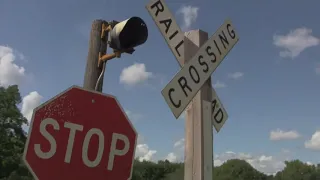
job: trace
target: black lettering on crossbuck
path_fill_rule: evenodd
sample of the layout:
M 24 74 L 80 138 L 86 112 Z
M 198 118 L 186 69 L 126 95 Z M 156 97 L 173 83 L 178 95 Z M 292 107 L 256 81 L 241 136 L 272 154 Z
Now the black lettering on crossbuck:
M 225 31 L 222 31 L 222 35 L 219 34 L 219 38 L 225 49 L 227 48 L 226 45 L 226 44 L 229 45 L 229 43 L 224 32 Z
M 184 42 L 182 39 L 175 47 L 175 49 L 177 53 L 179 56 L 180 58 L 181 55 L 178 49 L 184 44 Z
M 207 55 L 209 56 L 213 56 L 213 59 L 211 59 L 211 62 L 214 63 L 216 62 L 216 56 L 212 50 L 210 49 L 212 49 L 211 46 L 207 46 L 206 51 Z
M 161 23 L 159 24 L 163 24 L 167 27 L 166 28 L 165 32 L 168 33 L 168 31 L 171 25 L 172 21 L 171 19 L 168 19 L 159 21 Z
M 160 13 L 164 12 L 164 6 L 160 0 L 159 0 L 150 6 L 152 10 L 153 9 L 156 8 L 155 14 L 156 18 Z M 165 30 L 166 36 L 169 31 L 172 23 L 172 19 L 170 18 L 166 19 L 164 19 L 159 21 L 160 24 L 164 26 L 165 26 Z M 179 50 L 180 47 L 183 47 L 184 41 L 185 40 L 182 40 L 176 44 L 174 48 L 178 56 L 181 57 L 181 54 Z M 175 39 L 173 38 L 180 32 L 177 29 L 172 31 L 174 32 L 169 36 L 169 40 Z
M 185 77 L 180 77 L 182 78 L 179 78 L 178 82 L 180 86 L 180 87 L 183 91 L 186 97 L 188 97 L 188 95 L 185 89 L 186 87 L 191 93 L 192 91 L 192 89 L 188 86 L 187 81 Z
M 151 4 L 151 9 L 154 9 L 156 6 L 157 9 L 155 13 L 156 18 L 157 17 L 159 13 L 164 11 L 164 7 L 161 1 L 160 0 L 156 1 L 152 6 Z
M 173 106 L 177 108 L 180 108 L 184 98 L 189 97 L 195 90 L 191 88 L 196 84 L 203 82 L 202 77 L 208 77 L 207 73 L 212 73 L 212 68 L 216 68 L 216 63 L 221 63 L 221 58 L 222 52 L 225 53 L 225 50 L 229 49 L 231 45 L 232 39 L 236 39 L 237 35 L 231 25 L 232 24 L 226 24 L 223 30 L 222 30 L 216 34 L 214 39 L 207 43 L 203 48 L 202 52 L 195 55 L 196 60 L 195 62 L 199 65 L 191 64 L 188 67 L 188 74 L 182 75 L 176 80 L 179 86 L 174 87 L 179 89 L 177 89 L 167 91 L 168 95 L 174 97 L 170 97 L 170 100 Z M 218 108 L 213 116 L 217 123 L 221 123 L 223 119 L 224 115 L 222 109 Z M 177 95 L 173 96 L 175 90 Z M 213 103 L 213 108 L 217 108 L 216 107 Z M 177 98 L 179 97 L 179 99 L 174 99 L 176 97 Z M 172 101 L 173 98 L 176 102 Z
M 214 40 L 214 43 L 220 55 L 222 54 L 220 49 L 218 45 L 217 44 L 216 40 Z
M 178 34 L 178 30 L 176 30 L 169 38 L 169 40 L 171 40 Z
M 201 54 L 198 58 L 198 62 L 201 66 L 205 66 L 205 69 L 203 69 L 203 72 L 206 72 L 204 73 L 208 72 L 209 68 L 207 63 L 204 61 L 203 62 L 203 57 Z
M 172 98 L 172 93 L 176 90 L 172 88 L 171 88 L 168 93 L 169 97 L 169 98 L 171 102 L 174 106 L 174 107 L 179 108 L 181 105 L 181 100 L 178 101 L 178 103 L 175 103 Z
M 237 38 L 236 37 L 236 35 L 233 29 L 230 30 L 230 26 L 232 29 L 231 24 L 227 24 L 226 26 L 228 31 L 229 36 L 233 39 Z
M 223 118 L 224 117 L 223 112 L 220 107 L 219 107 L 217 111 L 216 112 L 217 101 L 215 98 L 212 102 L 212 114 L 214 118 L 215 122 L 220 123 L 222 122 Z
M 189 69 L 189 73 L 191 77 L 194 82 L 194 83 L 198 84 L 200 82 L 200 78 L 199 74 L 194 66 L 190 66 Z M 197 75 L 196 76 L 196 77 L 193 76 Z

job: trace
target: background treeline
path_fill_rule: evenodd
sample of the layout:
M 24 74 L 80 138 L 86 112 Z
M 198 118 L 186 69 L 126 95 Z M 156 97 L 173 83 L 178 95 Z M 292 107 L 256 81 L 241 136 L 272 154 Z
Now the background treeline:
M 21 103 L 21 97 L 19 91 L 18 86 L 14 85 L 6 88 L 0 86 L 0 180 L 31 180 L 33 179 L 21 159 L 25 141 L 26 141 L 26 134 L 22 127 L 28 121 L 23 116 L 17 106 Z M 320 180 L 320 164 L 316 165 L 308 165 L 298 160 L 287 162 L 285 169 L 274 176 L 264 174 L 253 168 L 250 164 L 243 160 L 233 159 L 234 160 L 229 160 L 222 165 L 213 169 L 213 179 L 216 180 Z M 132 180 L 183 180 L 184 171 L 183 167 L 183 163 L 170 163 L 168 160 L 155 162 L 143 161 L 141 162 L 136 159 L 134 163 Z

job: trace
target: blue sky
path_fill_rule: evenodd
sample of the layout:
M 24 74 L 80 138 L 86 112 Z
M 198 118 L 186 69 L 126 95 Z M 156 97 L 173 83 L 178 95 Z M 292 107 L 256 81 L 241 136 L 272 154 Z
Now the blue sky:
M 213 74 L 213 83 L 221 101 L 229 114 L 229 118 L 219 134 L 214 135 L 214 152 L 216 156 L 216 165 L 231 157 L 244 158 L 261 171 L 271 173 L 282 168 L 284 159 L 298 158 L 306 162 L 318 163 L 320 159 L 319 153 L 320 149 L 320 110 L 320 62 L 319 58 L 320 28 L 316 14 L 320 1 L 310 0 L 303 2 L 296 0 L 277 1 L 273 0 L 261 2 L 253 1 L 199 1 L 167 0 L 166 2 L 180 26 L 186 30 L 201 29 L 212 35 L 227 17 L 231 19 L 240 37 L 239 41 Z M 161 95 L 161 90 L 179 70 L 179 66 L 145 7 L 147 0 L 98 0 L 94 3 L 82 0 L 22 1 L 2 0 L 0 8 L 0 84 L 5 86 L 11 84 L 19 84 L 24 99 L 21 111 L 29 118 L 33 108 L 72 85 L 82 85 L 88 49 L 88 40 L 92 19 L 116 20 L 121 21 L 133 16 L 138 16 L 145 20 L 149 30 L 149 37 L 146 43 L 137 48 L 133 55 L 125 55 L 108 63 L 105 76 L 103 92 L 115 95 L 129 115 L 140 135 L 138 149 L 139 156 L 154 160 L 163 159 L 170 153 L 169 158 L 173 160 L 183 158 L 183 151 L 177 142 L 184 137 L 184 119 L 176 120 Z

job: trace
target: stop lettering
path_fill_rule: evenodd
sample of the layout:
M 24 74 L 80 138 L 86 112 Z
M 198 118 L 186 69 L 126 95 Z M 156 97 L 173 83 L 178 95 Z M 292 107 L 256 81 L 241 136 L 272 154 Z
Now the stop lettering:
M 34 110 L 28 137 L 24 154 L 24 159 L 29 169 L 35 178 L 40 180 L 67 179 L 77 179 L 81 180 L 88 179 L 114 179 L 125 180 L 130 179 L 136 143 L 137 134 L 135 130 L 115 98 L 111 96 L 85 90 L 79 87 L 73 86 L 64 92 L 58 95 Z

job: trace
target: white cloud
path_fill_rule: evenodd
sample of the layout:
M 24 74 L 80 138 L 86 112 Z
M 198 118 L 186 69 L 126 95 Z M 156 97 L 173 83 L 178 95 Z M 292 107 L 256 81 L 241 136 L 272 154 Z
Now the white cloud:
M 28 119 L 29 123 L 32 117 L 33 109 L 40 105 L 41 103 L 42 98 L 44 98 L 36 91 L 32 91 L 34 92 L 31 92 L 27 95 L 23 97 L 22 102 L 22 104 L 21 113 Z
M 136 122 L 142 118 L 143 118 L 143 115 L 138 113 L 135 113 L 131 111 L 127 110 L 125 110 L 125 112 L 127 115 L 130 121 L 135 122 Z
M 305 143 L 305 148 L 309 149 L 314 150 L 320 151 L 320 130 L 318 131 L 317 131 L 312 135 L 311 139 L 307 140 Z
M 130 66 L 123 69 L 120 76 L 120 83 L 121 83 L 132 86 L 144 82 L 154 75 L 150 72 L 148 72 L 147 73 L 145 64 L 141 63 L 134 63 L 134 64 Z
M 187 31 L 196 20 L 198 16 L 198 12 L 199 8 L 198 7 L 190 6 L 191 5 L 187 6 L 183 5 L 178 11 L 178 14 L 182 14 L 183 18 L 183 22 L 182 29 L 185 31 Z
M 283 57 L 289 57 L 293 58 L 297 56 L 303 51 L 307 48 L 319 45 L 320 41 L 320 39 L 311 35 L 312 34 L 312 30 L 307 28 L 299 28 L 292 31 L 291 31 L 286 35 L 274 35 L 273 40 L 273 44 L 278 47 L 284 49 L 284 50 L 280 52 L 280 56 Z
M 282 171 L 285 167 L 286 166 L 284 162 L 285 161 L 289 161 L 293 159 L 292 157 L 281 154 L 278 156 L 271 156 L 263 154 L 257 155 L 252 154 L 248 153 L 236 153 L 232 151 L 226 151 L 226 152 L 219 154 L 214 154 L 214 166 L 220 166 L 228 160 L 235 159 L 245 160 L 247 162 L 254 168 L 259 171 L 269 175 L 273 174 L 273 175 L 277 173 L 278 171 Z M 181 162 L 183 159 L 183 153 L 174 152 L 170 152 L 164 159 L 166 159 L 171 162 Z M 310 162 L 306 162 L 306 164 L 310 165 L 314 164 Z
M 25 68 L 20 66 L 14 63 L 16 57 L 20 58 L 20 59 L 25 57 L 20 53 L 14 53 L 13 49 L 9 47 L 4 46 L 0 46 L 0 85 L 3 86 L 7 87 L 7 86 L 15 84 L 20 85 L 20 84 L 26 76 L 25 72 Z
M 135 156 L 138 157 L 140 161 L 146 160 L 147 161 L 152 161 L 154 160 L 153 157 L 157 152 L 156 150 L 151 150 L 147 144 L 138 144 L 136 147 L 136 151 Z
M 310 166 L 315 164 L 311 163 L 313 162 L 308 161 L 305 163 Z
M 216 88 L 225 88 L 226 86 L 226 84 L 222 82 L 218 81 L 214 84 L 213 83 L 213 87 Z
M 214 164 L 215 166 L 219 166 L 221 165 L 228 160 L 233 159 L 239 159 L 247 161 L 253 167 L 261 172 L 268 174 L 273 174 L 279 171 L 283 170 L 284 166 L 285 168 L 284 160 L 276 158 L 272 156 L 260 155 L 256 156 L 246 153 L 235 153 L 230 151 L 217 155 L 214 160 Z
M 242 76 L 243 78 L 244 73 L 240 72 L 236 72 L 228 74 L 228 77 L 236 80 L 237 79 L 241 78 Z
M 178 160 L 177 155 L 175 153 L 171 152 L 172 153 L 169 153 L 165 159 L 169 161 L 170 162 L 177 162 Z
M 184 156 L 183 156 L 184 154 L 185 140 L 186 139 L 182 138 L 180 139 L 174 143 L 173 148 L 173 152 L 171 152 L 164 158 L 171 162 L 183 162 L 184 160 Z
M 154 155 L 158 152 L 155 150 L 150 149 L 148 145 L 144 142 L 144 138 L 143 136 L 139 134 L 138 136 L 136 149 L 135 156 L 136 157 L 138 157 L 139 161 L 144 161 L 142 160 L 150 161 L 154 161 Z
M 174 148 L 184 148 L 185 140 L 183 137 L 182 139 L 181 139 L 174 143 Z
M 270 132 L 270 140 L 278 141 L 279 140 L 291 140 L 296 139 L 300 137 L 300 134 L 296 131 L 290 130 L 292 131 L 282 131 L 284 130 L 276 129 L 278 130 L 274 130 Z

